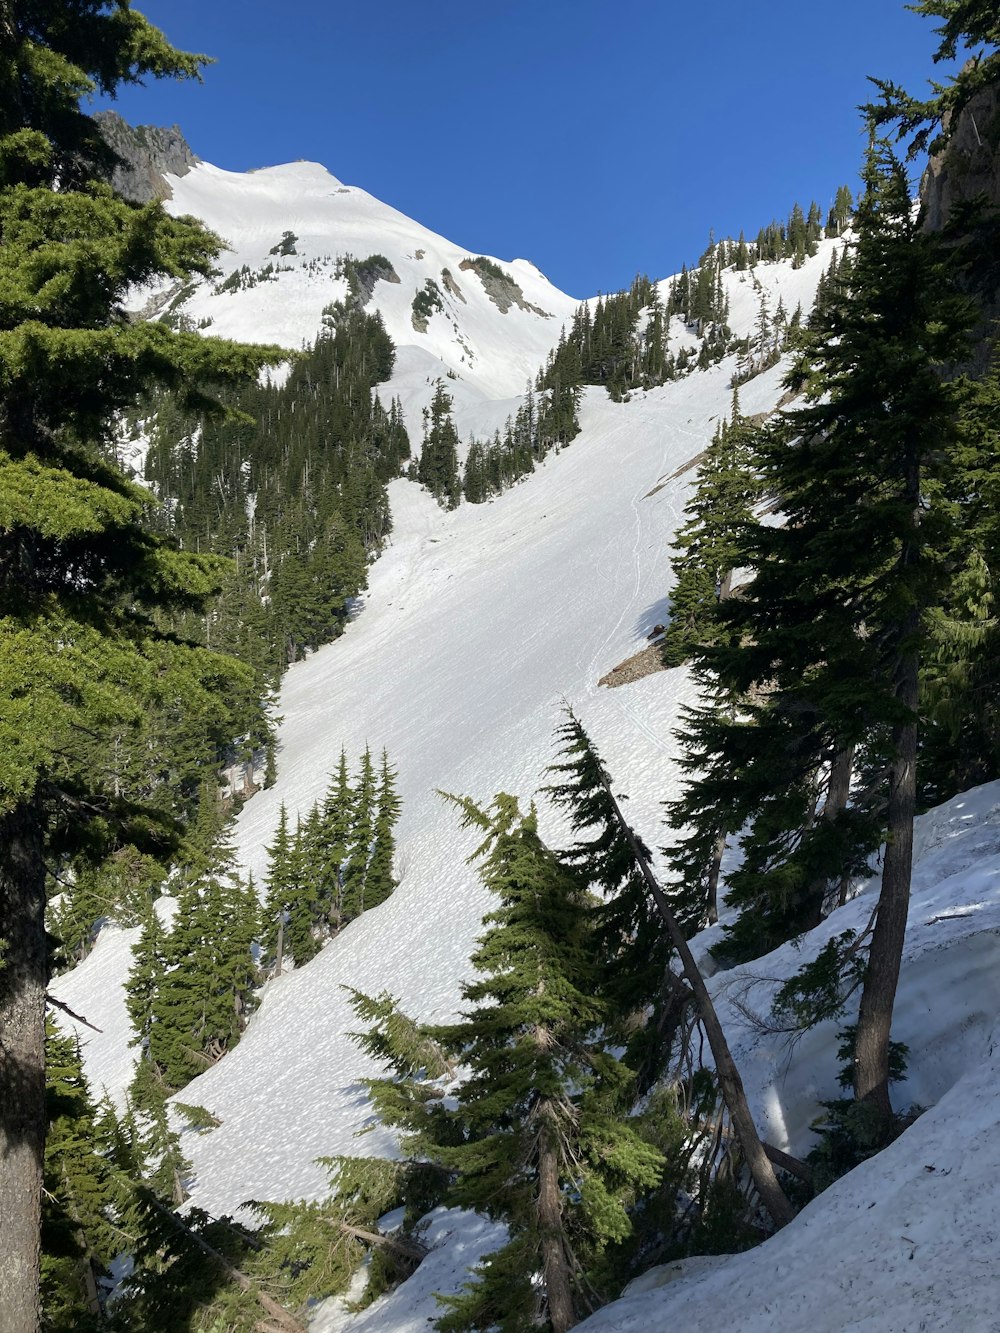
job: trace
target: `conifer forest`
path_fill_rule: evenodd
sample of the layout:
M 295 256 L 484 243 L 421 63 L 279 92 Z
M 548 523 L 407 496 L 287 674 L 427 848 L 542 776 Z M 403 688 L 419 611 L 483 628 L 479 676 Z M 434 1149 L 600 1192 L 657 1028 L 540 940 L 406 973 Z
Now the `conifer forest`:
M 411 1333 L 566 1333 L 570 1329 L 995 1329 L 1000 1290 L 982 1243 L 1000 1206 L 995 1179 L 1000 843 L 1000 359 L 1000 14 L 987 0 L 916 0 L 910 20 L 928 36 L 927 96 L 872 73 L 856 180 L 739 231 L 618 291 L 574 302 L 530 264 L 467 253 L 310 162 L 239 174 L 160 154 L 167 133 L 93 107 L 137 83 L 212 80 L 208 58 L 180 50 L 128 0 L 5 0 L 0 28 L 0 1333 Z

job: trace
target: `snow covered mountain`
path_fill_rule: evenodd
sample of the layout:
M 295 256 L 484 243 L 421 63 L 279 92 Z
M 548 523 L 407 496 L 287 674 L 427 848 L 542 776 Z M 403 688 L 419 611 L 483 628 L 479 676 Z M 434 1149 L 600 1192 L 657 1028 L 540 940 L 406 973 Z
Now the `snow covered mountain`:
M 166 175 L 168 210 L 175 215 L 192 214 L 203 220 L 228 246 L 219 259 L 222 277 L 185 286 L 167 285 L 141 294 L 136 303 L 148 314 L 167 312 L 211 334 L 246 341 L 263 339 L 296 349 L 313 341 L 321 327 L 324 308 L 351 295 L 349 261 L 382 260 L 362 276 L 360 299 L 369 309 L 378 309 L 398 350 L 392 393 L 402 393 L 412 440 L 421 439 L 420 409 L 430 401 L 436 378 L 447 375 L 459 430 L 465 439 L 476 407 L 490 400 L 514 399 L 539 369 L 578 302 L 558 290 L 527 260 L 502 261 L 460 248 L 356 187 L 344 185 L 318 163 L 302 162 L 236 174 L 201 162 L 182 176 Z M 508 407 L 495 423 L 502 426 Z
M 399 888 L 388 901 L 351 924 L 309 964 L 272 982 L 239 1047 L 183 1091 L 183 1101 L 207 1107 L 221 1122 L 210 1134 L 184 1136 L 196 1173 L 192 1201 L 214 1212 L 234 1210 L 247 1198 L 317 1197 L 327 1184 L 317 1156 L 388 1149 L 383 1132 L 356 1140 L 370 1113 L 360 1080 L 375 1071 L 347 1035 L 354 1025 L 341 986 L 392 993 L 418 1019 L 453 1016 L 488 899 L 466 858 L 474 845 L 438 792 L 443 789 L 487 800 L 500 789 L 532 797 L 553 757 L 553 733 L 567 701 L 583 721 L 629 802 L 629 817 L 652 847 L 665 840 L 660 804 L 675 792 L 672 731 L 692 688 L 683 670 L 650 674 L 617 688 L 598 685 L 611 669 L 645 649 L 651 628 L 665 619 L 670 582 L 667 554 L 693 475 L 693 463 L 730 407 L 730 360 L 617 405 L 595 388 L 583 398 L 580 437 L 521 484 L 492 502 L 447 513 L 409 482 L 392 482 L 393 542 L 373 568 L 364 610 L 339 640 L 288 670 L 280 698 L 279 781 L 245 806 L 236 830 L 239 861 L 260 880 L 282 802 L 293 819 L 322 795 L 341 749 L 387 748 L 400 773 Z M 957 1323 L 926 1294 L 956 1264 L 970 1284 L 984 1258 L 989 1205 L 949 1138 L 960 1099 L 974 1107 L 963 1134 L 986 1174 L 998 1151 L 985 1053 L 1000 999 L 1000 783 L 924 817 L 898 1015 L 899 1037 L 910 1045 L 908 1101 L 939 1105 L 886 1154 L 819 1198 L 786 1232 L 753 1253 L 721 1261 L 673 1286 L 638 1292 L 595 1316 L 594 1329 L 709 1328 L 697 1311 L 708 1286 L 739 1282 L 750 1294 L 747 1328 L 1000 1328 L 986 1303 L 972 1290 Z M 201 164 L 171 183 L 170 211 L 199 215 L 229 243 L 220 280 L 141 295 L 146 311 L 168 309 L 213 334 L 299 346 L 316 335 L 325 305 L 351 294 L 346 256 L 387 260 L 368 297 L 398 346 L 395 375 L 381 393 L 401 396 L 414 442 L 435 381 L 445 374 L 462 436 L 489 434 L 510 413 L 576 305 L 525 261 L 489 261 L 514 279 L 518 298 L 480 260 L 308 162 L 239 175 Z M 756 1117 L 776 1145 L 805 1152 L 818 1102 L 837 1093 L 834 1025 L 816 1028 L 793 1052 L 742 1027 L 729 997 L 766 1010 L 768 995 L 834 932 L 865 923 L 877 881 L 800 944 L 713 979 Z M 103 1030 L 81 1030 L 91 1080 L 119 1095 L 132 1074 L 122 986 L 135 933 L 109 927 L 85 962 L 53 987 L 60 998 Z M 431 1292 L 457 1286 L 492 1234 L 485 1224 L 444 1214 L 434 1225 L 441 1245 L 409 1284 L 348 1324 L 341 1313 L 325 1312 L 315 1326 L 395 1333 L 425 1328 L 437 1311 Z M 800 269 L 781 262 L 725 276 L 735 332 L 750 333 L 764 292 L 772 305 L 809 306 L 832 241 Z M 893 1281 L 911 1283 L 897 1323 L 867 1323 L 863 1300 L 877 1284 L 872 1254 L 887 1227 L 901 1231 Z M 817 1229 L 842 1254 L 830 1288 L 805 1299 Z M 974 1199 L 951 1244 L 932 1244 L 920 1225 L 921 1206 L 958 1210 Z M 745 414 L 770 412 L 782 392 L 780 364 L 741 388 Z M 542 833 L 558 843 L 566 832 L 554 810 L 542 804 Z M 431 281 L 441 298 L 425 317 L 412 304 Z

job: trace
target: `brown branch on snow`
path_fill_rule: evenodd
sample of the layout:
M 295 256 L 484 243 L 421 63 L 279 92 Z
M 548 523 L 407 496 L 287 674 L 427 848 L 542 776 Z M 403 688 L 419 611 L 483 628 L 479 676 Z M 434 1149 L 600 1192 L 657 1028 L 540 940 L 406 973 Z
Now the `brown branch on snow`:
M 103 1033 L 102 1029 L 93 1024 L 83 1016 L 73 1011 L 70 1007 L 47 992 L 45 998 L 47 1003 L 65 1013 L 76 1021 L 81 1023 L 92 1030 L 99 1033 Z

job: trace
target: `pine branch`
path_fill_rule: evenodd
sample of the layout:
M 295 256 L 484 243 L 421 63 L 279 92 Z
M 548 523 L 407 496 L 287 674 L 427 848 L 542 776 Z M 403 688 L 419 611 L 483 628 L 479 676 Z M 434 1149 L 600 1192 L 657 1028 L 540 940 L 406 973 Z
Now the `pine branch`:
M 72 1010 L 70 1007 L 47 992 L 44 998 L 48 1004 L 65 1013 L 76 1021 L 80 1022 L 95 1032 L 102 1033 L 103 1030 L 91 1023 L 86 1018 Z

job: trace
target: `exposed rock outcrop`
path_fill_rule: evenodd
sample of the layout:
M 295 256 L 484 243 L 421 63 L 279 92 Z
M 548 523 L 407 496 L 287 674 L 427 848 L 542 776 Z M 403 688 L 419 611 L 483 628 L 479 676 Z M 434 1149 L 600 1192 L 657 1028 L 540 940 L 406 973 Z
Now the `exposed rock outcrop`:
M 135 203 L 145 203 L 170 197 L 170 191 L 163 175 L 168 174 L 184 176 L 199 160 L 192 152 L 179 127 L 131 126 L 116 112 L 108 110 L 95 113 L 94 119 L 99 123 L 103 137 L 120 160 L 110 179 L 114 189 L 124 197 Z
M 547 318 L 552 317 L 549 313 L 525 300 L 523 292 L 512 276 L 495 263 L 483 256 L 461 260 L 459 269 L 476 273 L 480 280 L 487 295 L 502 313 L 506 313 L 514 304 L 520 309 Z
M 950 223 L 950 243 L 966 248 L 965 275 L 958 280 L 963 289 L 975 299 L 981 310 L 981 319 L 974 337 L 974 347 L 968 369 L 979 373 L 987 363 L 1000 315 L 1000 84 L 995 83 L 980 90 L 956 118 L 954 125 L 944 123 L 947 141 L 943 149 L 931 157 L 921 183 L 921 198 L 925 213 L 925 230 L 941 231 Z M 986 206 L 973 218 L 967 217 L 957 226 L 955 210 L 982 200 Z
M 943 229 L 953 208 L 982 194 L 993 204 L 1000 206 L 1000 86 L 994 85 L 980 91 L 961 112 L 954 127 L 946 126 L 949 135 L 946 147 L 930 158 L 921 186 L 921 195 L 926 211 L 925 227 L 930 231 Z

